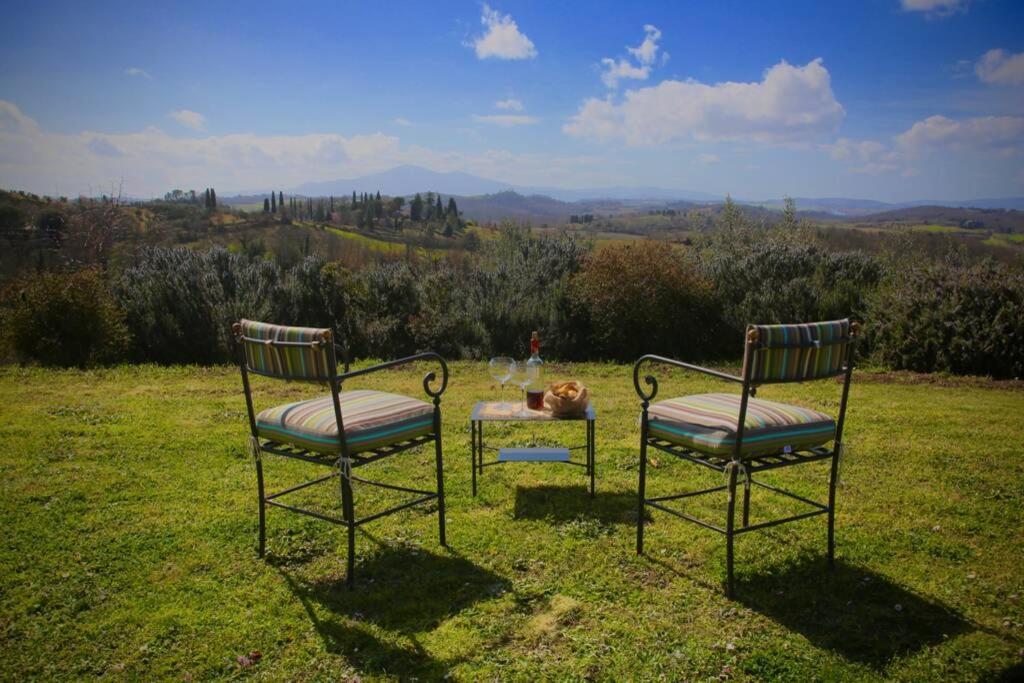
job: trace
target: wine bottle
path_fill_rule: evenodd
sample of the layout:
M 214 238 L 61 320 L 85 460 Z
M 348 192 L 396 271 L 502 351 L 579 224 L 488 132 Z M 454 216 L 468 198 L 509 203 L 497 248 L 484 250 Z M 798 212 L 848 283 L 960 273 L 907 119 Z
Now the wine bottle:
M 530 382 L 527 388 L 527 407 L 532 410 L 542 410 L 544 406 L 544 365 L 539 353 L 540 342 L 538 332 L 533 330 L 530 343 L 531 355 L 527 362 L 527 372 Z

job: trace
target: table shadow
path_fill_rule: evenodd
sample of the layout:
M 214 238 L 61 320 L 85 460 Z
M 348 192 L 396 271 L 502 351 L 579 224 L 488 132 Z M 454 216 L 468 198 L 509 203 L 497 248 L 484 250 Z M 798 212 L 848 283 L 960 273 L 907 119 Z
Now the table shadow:
M 531 487 L 517 486 L 514 510 L 514 519 L 532 519 L 565 522 L 583 518 L 592 518 L 604 524 L 635 524 L 637 512 L 637 494 L 629 492 L 605 492 L 598 490 L 592 499 L 589 494 L 589 490 L 584 486 L 567 486 L 544 485 Z M 645 520 L 649 518 L 645 511 Z

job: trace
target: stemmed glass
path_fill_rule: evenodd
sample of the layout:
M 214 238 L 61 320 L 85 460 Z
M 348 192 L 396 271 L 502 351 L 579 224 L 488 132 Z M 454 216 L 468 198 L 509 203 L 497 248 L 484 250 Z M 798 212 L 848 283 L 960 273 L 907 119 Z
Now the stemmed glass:
M 515 363 L 513 359 L 509 357 L 493 357 L 489 363 L 489 371 L 492 378 L 500 384 L 500 394 L 501 400 L 499 405 L 502 409 L 506 409 L 507 405 L 503 398 L 504 384 L 509 381 L 512 372 L 512 368 Z
M 511 375 L 511 379 L 513 383 L 521 388 L 522 396 L 522 406 L 519 414 L 523 415 L 527 414 L 526 405 L 526 387 L 532 382 L 532 377 L 528 367 L 525 361 L 521 361 L 512 363 Z

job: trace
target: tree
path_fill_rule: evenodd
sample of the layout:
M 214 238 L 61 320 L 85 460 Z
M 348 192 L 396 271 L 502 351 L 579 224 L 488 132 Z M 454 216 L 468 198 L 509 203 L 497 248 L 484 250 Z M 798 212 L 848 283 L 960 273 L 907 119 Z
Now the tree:
M 454 197 L 450 197 L 447 206 L 446 213 L 449 217 L 453 215 L 455 216 L 457 221 L 459 215 L 457 205 Z
M 352 196 L 352 206 L 355 207 L 357 203 L 356 197 L 356 193 L 353 189 Z
M 210 190 L 210 206 L 215 209 L 217 206 L 217 200 L 216 196 L 215 189 L 211 187 Z
M 435 214 L 437 218 L 444 218 L 444 209 L 442 203 L 442 199 L 440 193 L 438 193 L 436 201 Z
M 718 219 L 718 224 L 724 229 L 733 231 L 741 229 L 745 224 L 745 217 L 742 211 L 731 198 L 731 195 L 727 194 L 725 201 Z
M 278 205 L 283 211 L 284 205 L 283 192 L 279 191 L 278 196 Z
M 411 203 L 410 208 L 410 217 L 413 222 L 420 222 L 423 217 L 424 200 L 419 193 L 417 193 Z
M 210 189 L 206 188 L 204 191 L 204 204 L 205 208 L 210 209 Z
M 270 197 L 271 207 L 270 209 L 272 213 L 277 213 L 277 198 L 275 193 L 271 192 Z
M 782 218 L 779 225 L 785 229 L 794 229 L 798 227 L 797 215 L 795 202 L 792 198 L 787 196 L 784 200 L 785 204 Z
M 265 198 L 264 201 L 264 209 L 263 209 L 265 213 L 269 213 L 270 211 L 270 202 L 268 198 Z

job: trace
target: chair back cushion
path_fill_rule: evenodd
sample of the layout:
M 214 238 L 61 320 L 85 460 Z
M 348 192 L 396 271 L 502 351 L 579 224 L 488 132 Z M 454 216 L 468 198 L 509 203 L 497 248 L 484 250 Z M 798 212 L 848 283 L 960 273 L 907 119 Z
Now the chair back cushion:
M 243 319 L 240 323 L 241 340 L 248 370 L 255 373 L 277 378 L 312 381 L 327 381 L 336 372 L 331 361 L 331 330 L 325 329 L 277 325 Z M 298 343 L 281 345 L 274 342 Z
M 801 324 L 771 325 L 752 325 L 748 327 L 745 365 L 752 383 L 757 384 L 811 380 L 834 376 L 841 373 L 845 367 L 847 347 L 850 342 L 850 319 Z

